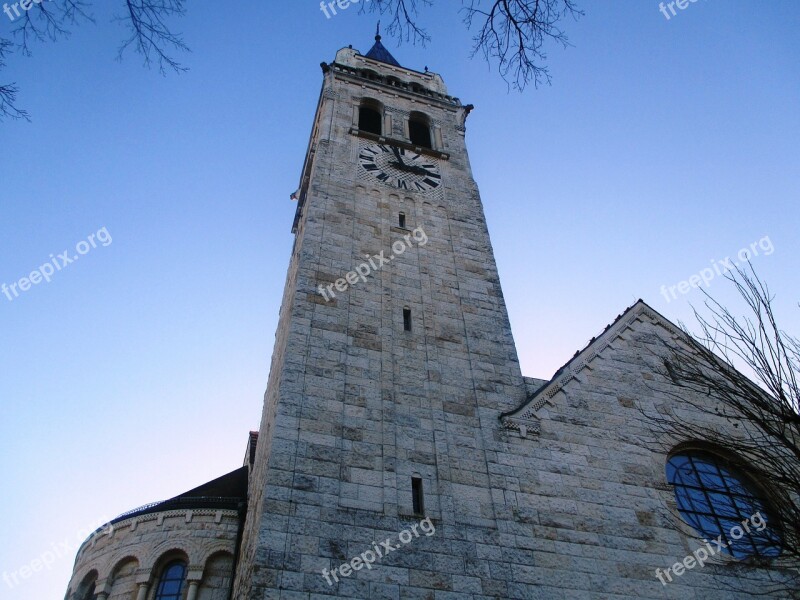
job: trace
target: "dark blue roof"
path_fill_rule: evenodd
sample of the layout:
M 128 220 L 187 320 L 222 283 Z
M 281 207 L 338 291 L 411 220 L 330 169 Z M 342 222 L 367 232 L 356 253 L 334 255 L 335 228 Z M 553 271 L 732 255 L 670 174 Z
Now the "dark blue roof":
M 402 67 L 381 42 L 381 36 L 377 35 L 375 38 L 375 43 L 366 56 L 368 58 L 396 66 Z

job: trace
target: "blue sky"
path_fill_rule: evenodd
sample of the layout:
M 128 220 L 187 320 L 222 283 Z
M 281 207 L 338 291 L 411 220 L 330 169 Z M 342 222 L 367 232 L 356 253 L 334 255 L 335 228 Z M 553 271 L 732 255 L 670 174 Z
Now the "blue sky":
M 33 57 L 13 56 L 0 81 L 16 81 L 33 120 L 0 123 L 0 283 L 10 284 L 104 228 L 112 239 L 11 301 L 0 294 L 0 400 L 0 458 L 5 492 L 0 500 L 0 573 L 15 572 L 66 539 L 72 551 L 12 589 L 0 580 L 3 599 L 63 598 L 80 530 L 141 504 L 172 496 L 240 466 L 249 429 L 257 429 L 292 238 L 293 203 L 321 82 L 320 64 L 346 44 L 368 51 L 377 19 L 350 8 L 327 20 L 316 1 L 252 2 L 191 4 L 187 17 L 176 23 L 193 52 L 180 58 L 191 69 L 180 76 L 144 69 L 135 53 L 114 60 L 123 31 L 110 21 L 115 3 L 94 9 L 98 24 L 78 27 L 70 39 L 36 47 Z M 798 334 L 798 215 L 800 115 L 799 5 L 792 1 L 699 0 L 667 21 L 654 1 L 582 2 L 585 18 L 564 24 L 574 47 L 548 49 L 553 86 L 512 93 L 481 59 L 469 60 L 470 34 L 457 24 L 459 2 L 442 1 L 419 16 L 433 38 L 426 48 L 384 40 L 402 65 L 442 73 L 451 93 L 476 106 L 468 122 L 469 157 L 481 191 L 524 374 L 545 379 L 640 296 L 671 319 L 690 322 L 691 304 L 703 301 L 698 289 L 666 301 L 660 286 L 671 286 L 767 237 L 752 263 L 772 287 L 784 328 Z M 725 282 L 716 276 L 708 290 L 725 301 L 733 299 Z M 0 12 L 0 35 L 13 24 Z

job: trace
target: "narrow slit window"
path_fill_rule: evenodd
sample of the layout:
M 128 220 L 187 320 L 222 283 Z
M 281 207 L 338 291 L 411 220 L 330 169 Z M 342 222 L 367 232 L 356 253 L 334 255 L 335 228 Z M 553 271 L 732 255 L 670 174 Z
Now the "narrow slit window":
M 400 213 L 399 216 L 399 227 L 402 228 L 406 228 L 406 217 L 405 213 Z
M 406 307 L 403 311 L 404 330 L 409 332 L 412 330 L 411 309 Z
M 421 477 L 414 476 L 412 479 L 412 496 L 413 512 L 418 515 L 424 514 L 424 502 L 423 483 Z

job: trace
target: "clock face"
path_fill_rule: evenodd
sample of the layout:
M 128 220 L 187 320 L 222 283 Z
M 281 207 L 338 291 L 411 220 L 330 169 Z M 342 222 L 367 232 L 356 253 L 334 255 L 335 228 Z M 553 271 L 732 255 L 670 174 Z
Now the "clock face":
M 358 160 L 362 168 L 373 177 L 388 186 L 400 190 L 424 193 L 434 192 L 441 184 L 441 176 L 435 159 L 403 148 L 384 144 L 369 144 L 360 149 Z

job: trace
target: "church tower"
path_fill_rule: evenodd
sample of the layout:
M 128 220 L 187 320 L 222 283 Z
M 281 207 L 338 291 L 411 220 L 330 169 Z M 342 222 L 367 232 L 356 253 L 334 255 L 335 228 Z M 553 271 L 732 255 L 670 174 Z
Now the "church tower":
M 343 597 L 398 598 L 398 588 L 412 589 L 433 572 L 463 572 L 472 527 L 489 536 L 497 535 L 503 492 L 494 485 L 503 477 L 490 470 L 491 447 L 501 427 L 499 415 L 523 404 L 526 394 L 478 189 L 471 172 L 465 141 L 465 122 L 472 107 L 450 95 L 440 75 L 402 67 L 382 44 L 379 37 L 366 55 L 352 48 L 340 49 L 332 63 L 322 63 L 323 83 L 298 190 L 292 196 L 298 203 L 292 230 L 296 237 L 288 271 L 249 491 L 248 513 L 237 570 L 235 598 L 258 599 L 322 594 Z M 394 536 L 426 518 L 436 534 L 425 534 L 359 572 L 327 579 L 322 575 Z M 453 591 L 452 581 L 436 588 Z
M 771 506 L 776 494 L 767 471 L 716 446 L 717 438 L 740 435 L 707 387 L 687 390 L 663 365 L 674 349 L 692 354 L 698 346 L 677 327 L 641 300 L 623 312 L 547 381 L 522 377 L 477 186 L 472 176 L 465 144 L 465 121 L 472 107 L 449 95 L 440 75 L 403 68 L 377 39 L 367 55 L 347 47 L 322 66 L 323 83 L 296 199 L 295 242 L 288 270 L 260 430 L 250 435 L 243 467 L 178 496 L 124 513 L 92 534 L 79 548 L 66 600 L 321 600 L 328 597 L 379 600 L 574 600 L 683 598 L 740 599 L 797 589 L 795 563 L 780 563 L 782 527 Z M 655 423 L 703 424 L 711 439 L 699 439 L 654 427 Z

